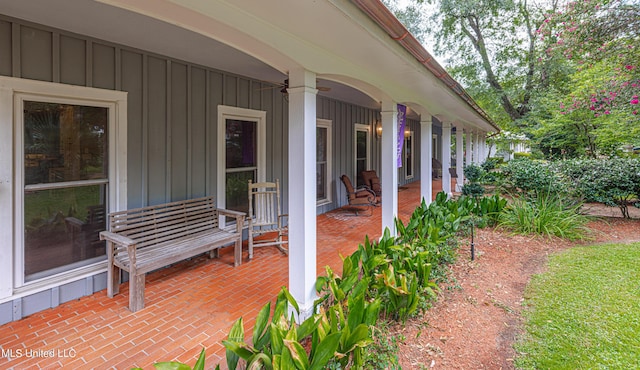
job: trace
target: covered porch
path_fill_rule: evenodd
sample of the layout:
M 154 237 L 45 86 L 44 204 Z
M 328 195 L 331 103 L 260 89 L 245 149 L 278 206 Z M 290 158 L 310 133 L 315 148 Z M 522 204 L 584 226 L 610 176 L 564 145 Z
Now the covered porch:
M 146 309 L 134 313 L 128 311 L 128 291 L 125 283 L 120 294 L 111 300 L 102 291 L 35 314 L 26 318 L 0 326 L 2 334 L 0 368 L 129 368 L 138 366 L 149 370 L 154 362 L 175 360 L 192 365 L 204 346 L 206 350 L 208 367 L 224 361 L 224 348 L 221 343 L 234 321 L 243 316 L 245 328 L 249 334 L 259 310 L 265 303 L 274 299 L 282 286 L 288 285 L 289 269 L 288 258 L 273 247 L 257 249 L 253 260 L 248 262 L 246 248 L 243 256 L 246 263 L 233 269 L 233 254 L 225 250 L 218 259 L 209 260 L 205 255 L 147 275 Z M 381 234 L 382 211 L 379 207 L 374 209 L 372 217 L 354 216 L 343 208 L 317 216 L 317 272 L 323 275 L 326 264 L 338 271 L 342 268 L 340 256 L 352 253 L 367 235 L 371 238 L 378 238 Z M 406 220 L 421 200 L 421 183 L 417 181 L 401 187 L 398 193 L 398 217 Z M 433 196 L 443 189 L 441 181 L 433 180 Z M 455 179 L 451 185 L 455 189 Z

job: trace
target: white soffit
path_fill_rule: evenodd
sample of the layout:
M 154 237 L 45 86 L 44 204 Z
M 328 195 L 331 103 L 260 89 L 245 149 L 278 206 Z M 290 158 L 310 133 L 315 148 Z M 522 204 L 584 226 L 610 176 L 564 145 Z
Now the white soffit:
M 36 0 L 22 1 L 0 0 L 0 13 L 185 60 L 258 79 L 280 81 L 290 69 L 302 67 L 317 73 L 319 78 L 326 78 L 361 90 L 378 102 L 389 99 L 414 106 L 422 106 L 430 114 L 469 124 L 487 131 L 495 131 L 483 118 L 391 38 L 376 24 L 353 4 L 344 0 L 286 0 L 270 1 L 248 0 L 105 0 L 98 1 L 74 0 Z

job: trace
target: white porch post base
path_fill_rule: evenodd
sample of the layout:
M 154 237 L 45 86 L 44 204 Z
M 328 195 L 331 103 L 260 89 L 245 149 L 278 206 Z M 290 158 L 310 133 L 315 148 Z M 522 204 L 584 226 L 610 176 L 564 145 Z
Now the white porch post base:
M 296 323 L 300 324 L 310 317 L 315 314 L 314 309 L 314 301 L 310 302 L 306 302 L 305 306 L 300 305 L 300 302 L 298 302 L 300 311 L 298 314 L 293 307 L 289 304 L 287 318 L 289 318 L 293 315 Z
M 316 124 L 316 103 L 315 74 L 304 70 L 292 70 L 289 74 L 290 86 L 288 90 L 289 98 L 289 173 L 289 219 L 289 291 L 296 300 L 299 306 L 306 311 L 312 306 L 316 296 L 315 288 L 316 274 Z M 299 319 L 304 317 L 301 312 Z

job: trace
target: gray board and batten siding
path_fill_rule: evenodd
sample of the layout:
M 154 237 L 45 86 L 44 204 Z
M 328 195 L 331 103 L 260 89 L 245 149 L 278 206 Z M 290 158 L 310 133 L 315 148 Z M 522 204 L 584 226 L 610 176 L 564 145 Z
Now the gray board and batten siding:
M 279 88 L 270 88 L 263 82 L 160 55 L 0 15 L 0 75 L 128 92 L 127 137 L 127 198 L 128 208 L 138 207 L 203 196 L 216 193 L 217 175 L 216 147 L 217 139 L 217 106 L 222 105 L 265 111 L 267 115 L 266 146 L 266 179 L 281 179 L 282 194 L 288 194 L 287 150 L 288 146 L 287 102 Z M 318 207 L 319 214 L 346 204 L 346 196 L 338 176 L 353 173 L 353 137 L 355 124 L 367 124 L 371 130 L 371 167 L 380 172 L 380 143 L 374 133 L 375 123 L 380 117 L 380 111 L 318 96 L 317 118 L 332 120 L 333 130 L 332 202 Z M 106 273 L 102 273 L 0 304 L 0 325 L 106 288 Z M 416 141 L 416 164 L 414 181 L 419 179 L 419 145 Z M 419 123 L 410 119 L 408 123 L 419 137 Z M 399 172 L 400 185 L 405 183 L 403 172 Z M 283 196 L 283 207 L 286 213 L 288 199 Z

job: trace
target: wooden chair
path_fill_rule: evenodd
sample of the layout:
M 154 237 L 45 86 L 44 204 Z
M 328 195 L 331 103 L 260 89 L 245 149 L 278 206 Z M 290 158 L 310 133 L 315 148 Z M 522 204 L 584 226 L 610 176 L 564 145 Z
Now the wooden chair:
M 367 216 L 371 216 L 373 212 L 371 208 L 377 206 L 377 199 L 375 193 L 371 190 L 366 187 L 354 188 L 350 179 L 348 176 L 343 174 L 341 177 L 341 179 L 346 189 L 348 202 L 357 217 L 359 210 L 369 210 L 368 214 L 364 214 Z
M 289 216 L 281 213 L 279 179 L 274 182 L 262 182 L 254 183 L 249 179 L 248 188 L 249 203 L 248 218 L 248 235 L 249 259 L 253 259 L 253 249 L 258 247 L 269 246 L 277 246 L 283 253 L 288 254 L 288 250 L 285 247 L 289 242 L 282 237 L 288 236 L 288 227 L 283 224 L 283 218 Z M 276 233 L 274 238 L 269 237 L 265 238 L 253 239 L 258 236 L 268 233 Z

